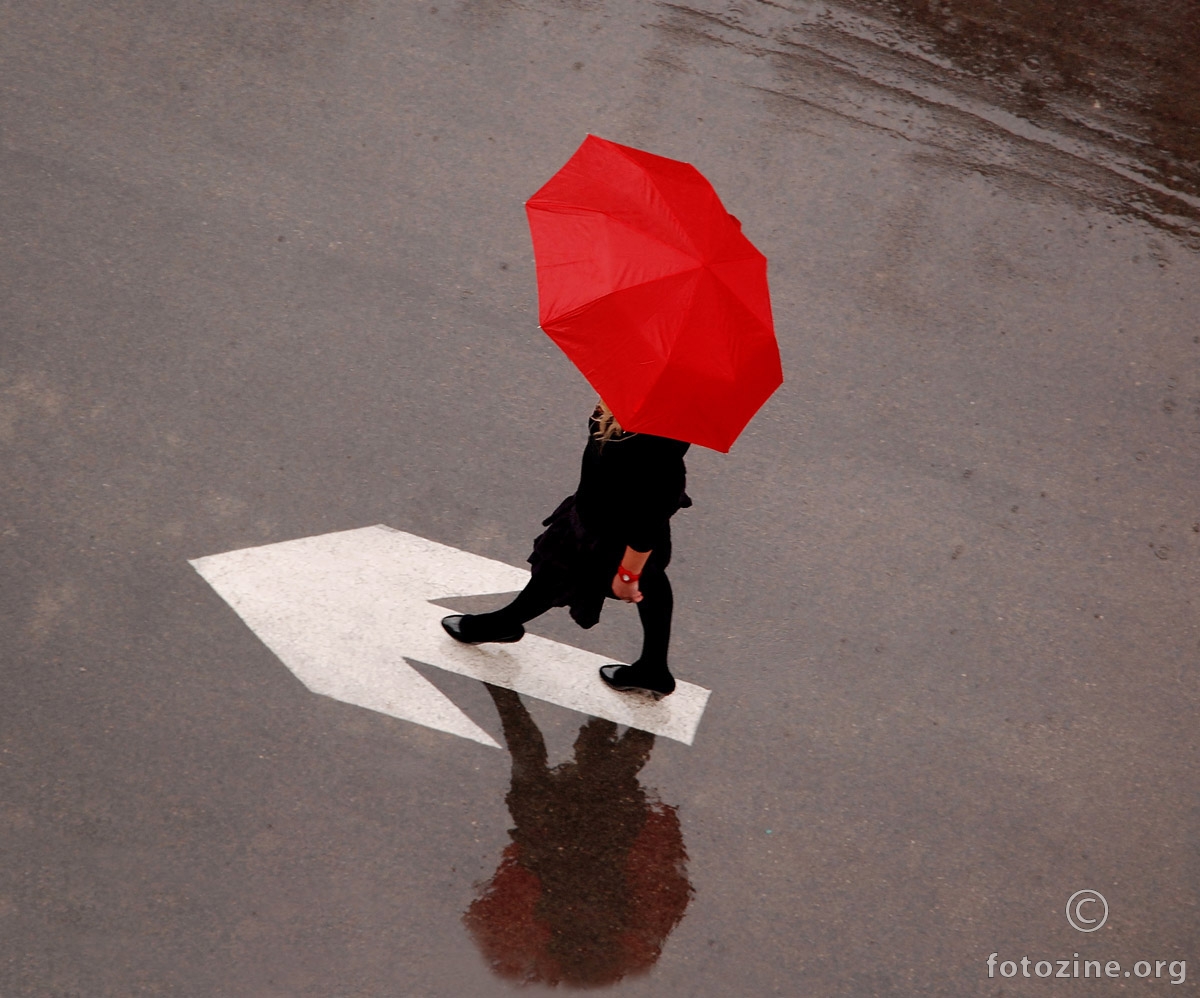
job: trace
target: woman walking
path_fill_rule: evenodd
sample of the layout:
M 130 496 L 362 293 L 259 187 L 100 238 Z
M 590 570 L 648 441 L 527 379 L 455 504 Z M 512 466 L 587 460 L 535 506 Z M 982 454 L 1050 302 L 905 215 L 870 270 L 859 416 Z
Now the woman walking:
M 673 692 L 676 685 L 667 661 L 674 596 L 666 572 L 671 556 L 670 518 L 680 509 L 693 505 L 687 494 L 684 455 L 691 444 L 668 438 L 624 431 L 602 400 L 589 421 L 589 439 L 583 455 L 579 485 L 542 524 L 548 529 L 536 539 L 529 560 L 533 570 L 529 584 L 509 605 L 493 613 L 447 616 L 441 623 L 454 640 L 470 644 L 519 641 L 524 635 L 524 624 L 556 606 L 569 606 L 572 618 L 584 629 L 595 626 L 607 597 L 636 604 L 644 634 L 640 657 L 631 665 L 612 664 L 600 668 L 601 679 L 615 690 L 645 694 L 658 699 Z

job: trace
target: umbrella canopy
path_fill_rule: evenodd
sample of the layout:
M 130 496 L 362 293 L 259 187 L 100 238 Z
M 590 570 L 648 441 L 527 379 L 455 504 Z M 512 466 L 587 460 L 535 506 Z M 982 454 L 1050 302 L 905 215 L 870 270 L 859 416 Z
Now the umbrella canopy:
M 783 378 L 770 307 L 765 258 L 742 233 L 739 221 L 727 212 L 709 183 L 693 166 L 589 135 L 568 162 L 526 204 L 537 265 L 540 326 L 555 340 L 602 397 L 625 429 L 688 441 L 725 452 Z

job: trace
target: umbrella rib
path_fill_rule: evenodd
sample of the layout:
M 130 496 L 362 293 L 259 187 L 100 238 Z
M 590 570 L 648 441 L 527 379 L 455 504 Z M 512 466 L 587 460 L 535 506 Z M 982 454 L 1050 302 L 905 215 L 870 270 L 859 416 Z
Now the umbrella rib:
M 692 254 L 698 257 L 702 255 L 698 246 L 692 238 L 684 221 L 679 216 L 669 200 L 665 197 L 656 177 L 652 174 L 623 146 L 616 144 L 618 153 L 641 170 L 653 188 L 664 209 L 675 224 L 677 230 L 684 234 L 691 249 Z M 683 165 L 690 167 L 708 188 L 719 207 L 724 211 L 724 207 L 714 189 L 703 176 L 692 164 L 688 163 Z
M 644 397 L 649 397 L 658 386 L 666 375 L 668 370 L 671 357 L 675 350 L 677 345 L 677 341 L 672 343 L 667 356 L 664 361 L 660 366 L 658 373 L 649 389 L 644 393 Z M 686 310 L 690 311 L 691 307 L 695 304 L 695 300 L 698 294 L 699 286 L 698 282 L 693 282 L 692 286 L 689 292 L 689 299 Z
M 774 326 L 770 308 L 769 295 L 763 299 L 767 308 L 765 320 L 758 310 L 748 298 L 742 286 L 736 286 L 728 281 L 718 269 L 710 266 L 708 270 L 714 280 L 720 284 L 730 296 L 758 322 L 773 330 Z M 751 246 L 753 254 L 748 253 L 743 257 L 733 258 L 728 262 L 734 262 L 744 260 L 761 260 L 764 268 L 763 282 L 764 288 L 767 282 L 765 271 L 767 262 L 765 256 Z
M 689 274 L 691 270 L 681 270 L 670 273 L 659 275 L 628 285 L 618 288 L 596 297 L 568 311 L 555 315 L 548 321 L 552 324 L 570 319 L 582 314 L 596 305 L 609 300 L 624 293 L 660 282 L 671 280 Z M 697 264 L 692 270 L 700 270 L 702 265 Z
M 555 214 L 554 208 L 568 209 L 568 214 L 583 214 L 603 217 L 643 239 L 653 242 L 674 252 L 687 256 L 696 268 L 703 266 L 703 260 L 690 240 L 687 249 L 671 243 L 646 229 L 634 225 L 607 211 L 570 202 L 542 200 L 535 201 L 532 199 L 526 203 L 527 209 Z M 678 218 L 671 212 L 672 219 L 678 223 Z

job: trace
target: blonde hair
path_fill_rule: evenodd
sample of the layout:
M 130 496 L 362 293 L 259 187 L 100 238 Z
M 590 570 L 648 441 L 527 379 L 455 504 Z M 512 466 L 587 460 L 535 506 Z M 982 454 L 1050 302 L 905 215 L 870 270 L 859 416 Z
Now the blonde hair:
M 610 409 L 601 398 L 597 403 L 593 416 L 598 420 L 598 426 L 593 432 L 593 436 L 603 444 L 625 432 Z

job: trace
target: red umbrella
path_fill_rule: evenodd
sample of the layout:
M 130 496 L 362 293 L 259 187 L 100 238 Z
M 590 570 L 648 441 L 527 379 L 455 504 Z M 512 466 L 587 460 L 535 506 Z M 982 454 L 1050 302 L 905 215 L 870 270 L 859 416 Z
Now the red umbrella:
M 770 307 L 765 258 L 742 233 L 739 221 L 727 212 L 709 183 L 693 166 L 589 135 L 568 163 L 526 203 L 537 265 L 540 327 L 558 343 L 609 406 L 625 429 L 689 441 L 725 452 L 783 378 Z

